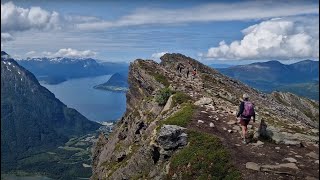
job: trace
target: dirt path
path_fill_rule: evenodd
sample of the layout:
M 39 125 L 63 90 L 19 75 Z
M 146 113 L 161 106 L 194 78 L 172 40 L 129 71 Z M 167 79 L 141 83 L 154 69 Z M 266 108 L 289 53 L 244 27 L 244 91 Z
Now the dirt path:
M 214 106 L 203 106 L 198 108 L 188 128 L 207 133 L 212 134 L 220 138 L 223 144 L 230 152 L 232 160 L 235 166 L 242 174 L 244 179 L 249 180 L 257 179 L 262 180 L 271 180 L 286 179 L 290 180 L 301 179 L 308 180 L 319 179 L 319 157 L 311 157 L 306 154 L 313 152 L 319 155 L 319 146 L 311 144 L 311 145 L 304 144 L 304 147 L 293 146 L 289 146 L 281 144 L 276 144 L 266 141 L 260 141 L 264 144 L 258 146 L 256 142 L 250 142 L 247 144 L 242 144 L 240 133 L 241 129 L 239 125 L 230 123 L 230 121 L 236 121 L 235 115 L 229 113 L 224 110 L 212 109 Z M 203 82 L 198 77 L 193 80 L 191 78 L 187 79 L 182 74 L 175 72 L 171 72 L 171 80 L 178 90 L 186 92 L 196 100 L 200 99 L 203 95 Z M 291 163 L 284 158 L 293 158 L 294 164 L 298 169 L 286 168 L 276 169 L 270 172 L 265 172 L 248 169 L 246 167 L 246 162 L 253 162 L 260 165 L 277 165 L 287 163 Z M 253 128 L 251 131 L 257 130 L 258 123 L 254 124 L 250 122 Z M 214 128 L 210 127 L 210 123 L 214 123 Z M 198 120 L 204 121 L 199 123 Z M 227 132 L 232 129 L 231 133 Z
M 318 154 L 319 147 L 314 145 L 305 145 L 305 147 L 290 146 L 284 145 L 279 145 L 269 142 L 262 142 L 265 144 L 257 146 L 253 141 L 247 144 L 242 144 L 239 131 L 239 126 L 235 124 L 227 123 L 235 119 L 235 115 L 219 112 L 219 110 L 208 110 L 208 107 L 203 106 L 197 110 L 191 123 L 188 128 L 212 134 L 220 138 L 224 146 L 228 148 L 235 166 L 242 172 L 244 179 L 258 179 L 262 180 L 279 179 L 319 179 L 319 171 L 317 159 L 307 156 L 306 153 L 315 152 Z M 286 170 L 287 173 L 283 174 L 279 174 L 272 172 L 264 172 L 247 169 L 245 164 L 248 162 L 254 162 L 261 165 L 274 165 L 286 163 L 290 163 L 284 158 L 293 158 L 298 161 L 295 163 L 298 169 L 292 169 Z M 215 124 L 213 128 L 209 126 L 211 122 Z M 228 130 L 232 130 L 233 132 L 229 134 Z M 202 119 L 203 123 L 199 122 L 197 121 Z M 256 123 L 253 127 L 258 125 Z

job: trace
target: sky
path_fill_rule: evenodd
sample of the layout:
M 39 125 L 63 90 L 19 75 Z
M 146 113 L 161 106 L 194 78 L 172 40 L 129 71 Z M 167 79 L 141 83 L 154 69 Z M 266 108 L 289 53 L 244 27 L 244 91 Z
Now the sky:
M 102 61 L 125 62 L 130 62 L 138 58 L 158 60 L 164 53 L 181 53 L 201 61 L 207 64 L 242 64 L 252 62 L 272 60 L 279 60 L 284 63 L 290 63 L 305 59 L 319 60 L 319 2 L 303 0 L 251 1 L 199 1 L 165 0 L 161 1 L 149 0 L 131 1 L 127 0 L 111 1 L 93 0 L 89 1 L 79 0 L 64 1 L 60 0 L 53 1 L 45 0 L 25 0 L 5 1 L 1 0 L 1 48 L 13 57 L 19 59 L 29 57 L 91 57 Z

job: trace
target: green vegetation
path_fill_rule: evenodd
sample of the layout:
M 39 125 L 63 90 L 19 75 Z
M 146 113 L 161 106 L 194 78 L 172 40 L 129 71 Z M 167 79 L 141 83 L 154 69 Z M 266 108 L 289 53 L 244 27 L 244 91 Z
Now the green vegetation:
M 213 75 L 206 74 L 202 73 L 204 74 L 201 74 L 201 78 L 203 79 L 205 89 L 206 88 L 210 88 L 214 87 L 215 83 L 216 85 L 217 83 L 216 79 L 211 76 Z
M 129 159 L 131 159 L 132 155 L 137 151 L 140 146 L 138 144 L 134 144 L 130 146 L 129 149 L 131 148 L 130 152 L 129 152 L 123 160 L 119 162 L 117 161 L 110 161 L 112 162 L 107 161 L 103 163 L 102 162 L 102 166 L 105 166 L 108 171 L 111 171 L 108 173 L 108 177 L 109 177 L 119 168 L 123 166 L 127 165 Z M 119 147 L 119 149 L 122 149 L 122 147 Z
M 169 98 L 173 92 L 168 88 L 165 88 L 161 89 L 159 93 L 156 97 L 156 101 L 160 106 L 164 106 Z
M 301 96 L 316 100 L 318 101 L 319 99 L 319 82 L 306 82 L 308 83 L 303 83 L 289 84 L 285 85 L 277 86 L 276 90 L 278 90 L 284 92 L 290 92 L 298 95 Z
M 139 172 L 135 174 L 137 175 L 132 176 L 131 179 L 134 180 L 148 179 L 148 172 L 146 171 L 142 171 L 144 172 Z
M 154 72 L 156 70 L 152 67 L 151 66 L 153 65 L 150 65 L 143 61 L 139 61 L 139 66 L 147 72 L 152 76 L 156 79 L 155 80 L 162 84 L 166 87 L 168 87 L 170 84 L 168 80 L 164 75 Z
M 171 107 L 175 107 L 176 105 L 185 103 L 189 101 L 190 99 L 191 101 L 191 97 L 188 95 L 184 93 L 180 92 L 177 92 L 173 95 L 172 100 L 173 100 L 172 103 Z
M 151 122 L 156 118 L 156 115 L 150 110 L 148 111 L 144 111 L 143 113 L 146 118 L 146 122 L 150 123 Z
M 287 129 L 297 133 L 303 133 L 304 135 L 305 131 L 305 130 L 299 127 L 298 127 L 291 125 L 291 126 L 287 124 L 290 124 L 283 121 L 273 119 L 271 116 L 267 115 L 266 114 L 264 118 L 266 122 L 268 125 L 268 123 L 276 127 L 285 127 Z
M 283 101 L 279 94 L 277 93 L 275 93 L 274 96 L 278 102 L 286 106 L 290 106 L 290 104 L 286 103 L 288 102 Z
M 157 73 L 153 73 L 151 74 L 155 79 L 155 80 L 159 82 L 165 86 L 166 87 L 168 87 L 170 84 L 165 76 Z
M 161 122 L 161 125 L 159 125 L 159 129 L 160 128 L 162 124 L 178 125 L 179 126 L 186 127 L 187 125 L 191 120 L 195 107 L 194 105 L 190 104 L 186 104 L 182 109 L 171 116 L 169 117 L 165 120 Z
M 91 164 L 91 152 L 90 147 L 92 147 L 93 143 L 92 141 L 88 141 L 84 140 L 90 137 L 95 136 L 95 134 L 90 134 L 83 136 L 70 138 L 69 141 L 60 147 L 51 149 L 48 151 L 44 151 L 39 153 L 35 153 L 22 159 L 18 160 L 17 164 L 16 169 L 7 172 L 10 174 L 23 175 L 21 172 L 27 173 L 29 175 L 43 175 L 50 178 L 57 179 L 65 179 L 88 178 L 91 176 L 92 172 L 90 167 L 83 167 L 83 164 Z
M 139 119 L 141 117 L 139 112 L 136 108 L 132 113 L 132 117 L 134 118 L 138 118 Z
M 188 180 L 199 179 L 207 180 L 208 179 L 228 179 L 232 180 L 241 179 L 241 173 L 234 168 L 230 161 L 230 155 L 224 147 L 218 138 L 208 134 L 194 131 L 188 131 L 188 140 L 190 143 L 188 146 L 173 155 L 171 162 L 169 173 L 167 178 L 171 179 L 174 174 L 180 174 L 182 179 Z

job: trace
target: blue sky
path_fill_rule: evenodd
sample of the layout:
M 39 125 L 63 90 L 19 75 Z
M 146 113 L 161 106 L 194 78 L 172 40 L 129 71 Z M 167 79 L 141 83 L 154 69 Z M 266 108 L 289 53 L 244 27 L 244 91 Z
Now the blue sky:
M 194 58 L 206 63 L 218 63 L 239 64 L 257 61 L 264 61 L 274 59 L 282 60 L 286 63 L 297 61 L 303 59 L 319 59 L 319 3 L 315 1 L 185 1 L 114 1 L 78 1 L 74 0 L 66 1 L 30 0 L 19 0 L 15 1 L 1 1 L 1 49 L 18 58 L 46 56 L 93 57 L 105 61 L 124 61 L 128 62 L 138 58 L 151 59 L 157 59 L 166 52 L 178 52 Z

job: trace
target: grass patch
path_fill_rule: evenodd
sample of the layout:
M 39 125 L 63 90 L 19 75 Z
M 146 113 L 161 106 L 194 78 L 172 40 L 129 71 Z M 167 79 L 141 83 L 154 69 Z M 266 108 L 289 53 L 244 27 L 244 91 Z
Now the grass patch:
M 153 96 L 148 96 L 145 98 L 146 102 L 152 102 L 153 98 Z
M 204 87 L 207 88 L 213 88 L 217 82 L 215 78 L 212 77 L 214 76 L 207 74 L 201 74 L 201 77 L 204 83 Z
M 113 173 L 119 168 L 127 165 L 128 161 L 132 156 L 137 151 L 140 146 L 136 144 L 134 144 L 129 147 L 130 148 L 132 149 L 130 151 L 123 160 L 119 162 L 115 161 L 110 161 L 112 162 L 106 161 L 100 165 L 107 167 L 106 168 L 107 170 L 111 170 L 110 171 L 107 176 L 108 177 L 112 176 Z
M 132 117 L 135 118 L 139 119 L 140 118 L 141 118 L 139 111 L 136 109 L 132 112 Z
M 275 93 L 274 96 L 277 101 L 282 104 L 286 106 L 290 106 L 290 104 L 286 103 L 288 102 L 283 101 L 279 94 Z
M 268 125 L 268 123 L 270 124 L 277 127 L 282 127 L 292 131 L 296 133 L 300 133 L 305 134 L 306 132 L 305 130 L 299 127 L 294 126 L 292 125 L 293 126 L 288 126 L 288 123 L 290 122 L 284 122 L 280 120 L 276 120 L 272 118 L 270 117 L 272 116 L 265 116 L 264 120 L 265 119 Z
M 176 92 L 173 96 L 172 99 L 172 103 L 171 107 L 175 107 L 176 105 L 185 103 L 189 101 L 190 99 L 191 101 L 191 97 L 188 95 L 184 93 L 180 92 Z
M 155 70 L 152 64 L 148 64 L 147 62 L 143 61 L 139 61 L 139 66 L 147 72 L 152 76 L 154 77 L 156 81 L 162 84 L 166 87 L 168 87 L 170 84 L 168 80 L 164 75 L 157 73 L 154 72 L 156 69 Z
M 57 148 L 63 149 L 67 151 L 82 151 L 85 149 L 75 147 L 65 146 L 64 147 L 60 146 Z
M 167 178 L 170 180 L 175 173 L 180 175 L 181 179 L 191 180 L 196 179 L 228 179 L 232 180 L 241 179 L 241 173 L 234 168 L 230 161 L 230 156 L 226 149 L 223 146 L 221 142 L 218 138 L 208 134 L 194 131 L 188 131 L 188 140 L 190 143 L 189 145 L 175 154 L 171 159 L 171 163 L 169 173 Z
M 164 75 L 156 73 L 151 73 L 151 74 L 155 79 L 157 81 L 162 84 L 166 87 L 169 87 L 170 84 L 166 77 Z
M 190 104 L 186 104 L 182 109 L 174 114 L 163 121 L 161 123 L 158 127 L 159 129 L 162 125 L 163 124 L 177 125 L 179 126 L 186 127 L 189 122 L 191 121 L 193 113 L 194 113 L 195 107 L 194 105 Z

